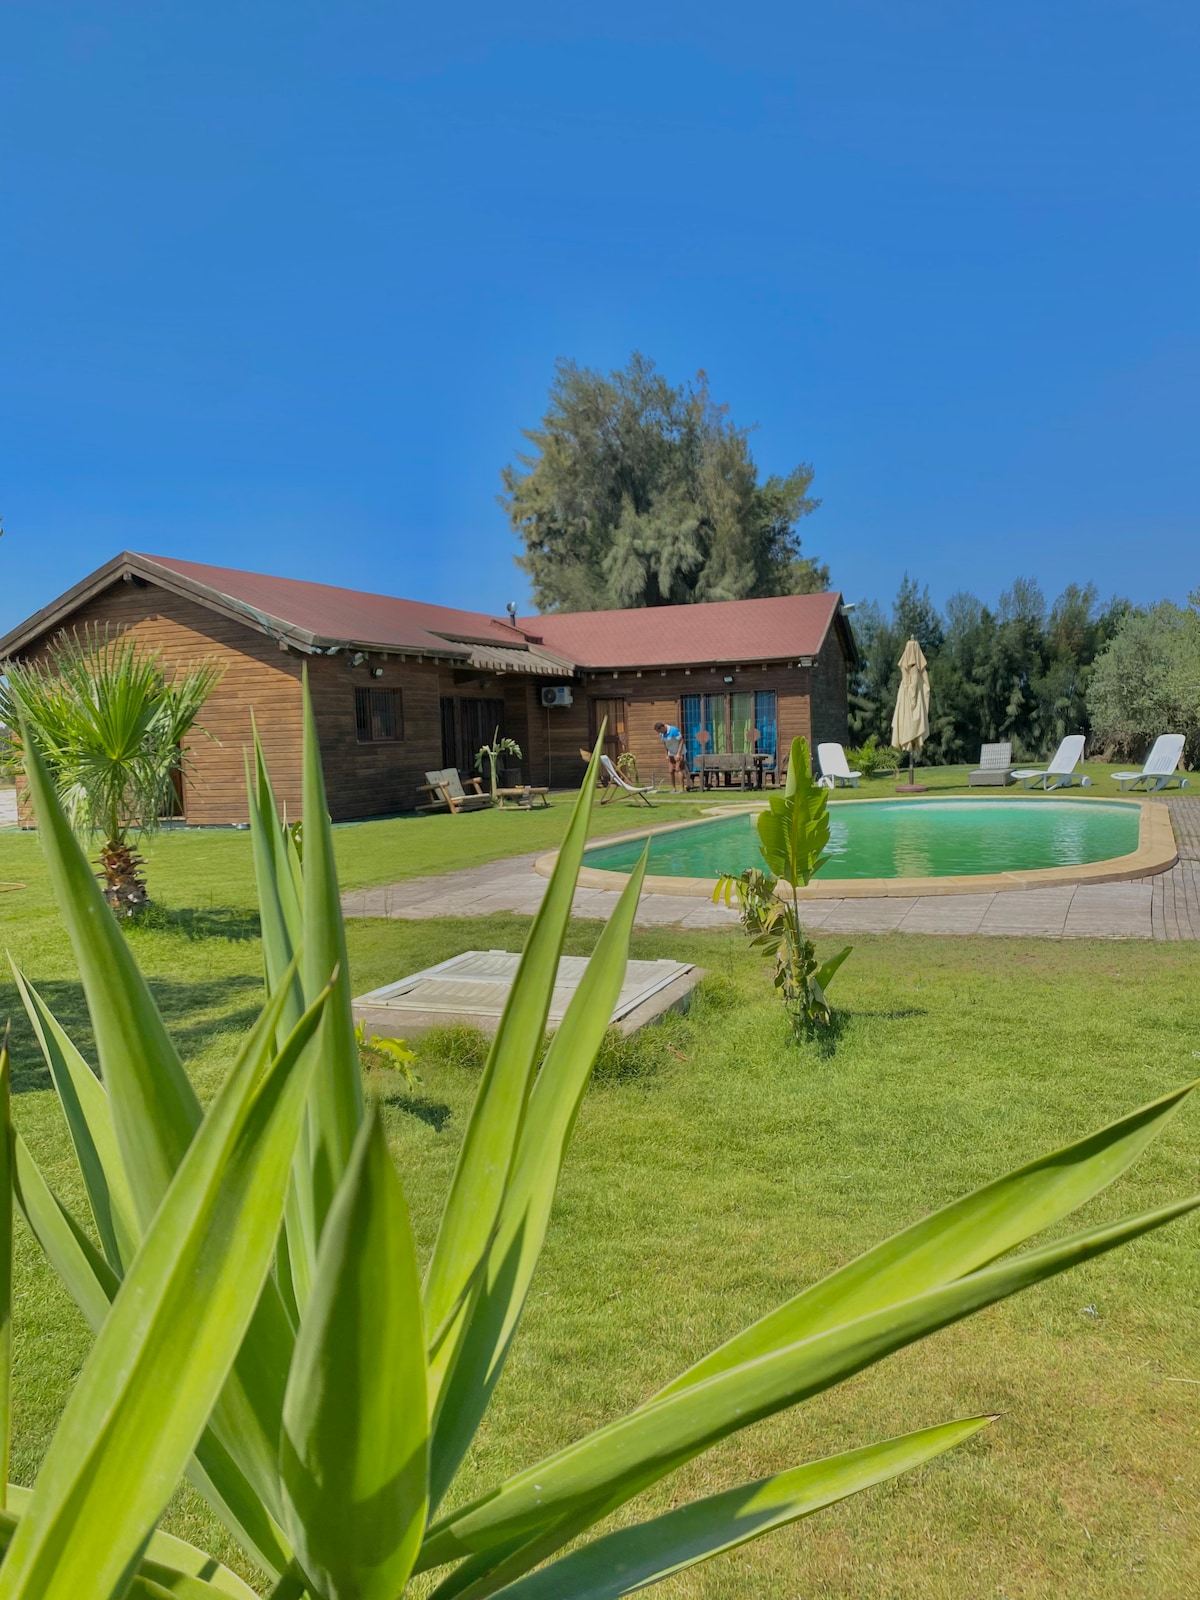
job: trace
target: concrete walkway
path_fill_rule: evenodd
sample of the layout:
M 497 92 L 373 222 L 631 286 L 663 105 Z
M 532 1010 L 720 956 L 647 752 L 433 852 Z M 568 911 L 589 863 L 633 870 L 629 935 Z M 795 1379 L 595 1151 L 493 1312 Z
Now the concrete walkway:
M 811 901 L 802 908 L 805 927 L 832 934 L 874 932 L 1200 940 L 1200 797 L 1182 796 L 1168 800 L 1181 859 L 1174 869 L 1157 877 L 1126 882 L 979 894 Z M 500 911 L 531 915 L 539 905 L 548 882 L 533 871 L 533 853 L 437 877 L 428 877 L 343 895 L 346 916 L 417 919 L 441 916 L 481 916 Z M 691 896 L 643 895 L 636 920 L 640 926 L 720 927 L 736 924 L 735 912 Z M 618 900 L 616 892 L 580 888 L 574 899 L 575 916 L 606 920 Z

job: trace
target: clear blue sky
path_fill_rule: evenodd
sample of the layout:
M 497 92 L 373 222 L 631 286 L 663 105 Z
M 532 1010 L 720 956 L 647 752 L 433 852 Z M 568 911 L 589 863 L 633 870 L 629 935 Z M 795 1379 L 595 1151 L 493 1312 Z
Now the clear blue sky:
M 0 631 L 125 546 L 495 610 L 528 598 L 497 496 L 499 471 L 541 412 L 556 355 L 607 368 L 641 348 L 675 379 L 703 368 L 738 422 L 758 424 L 754 450 L 764 471 L 811 459 L 823 508 L 805 524 L 806 542 L 849 596 L 890 599 L 906 566 L 941 599 L 964 586 L 991 600 L 1017 573 L 1038 577 L 1050 596 L 1072 578 L 1144 599 L 1184 596 L 1200 579 L 1199 8 L 1193 4 L 970 0 L 957 4 L 464 4 L 7 2 L 0 13 L 3 317 L 0 321 Z

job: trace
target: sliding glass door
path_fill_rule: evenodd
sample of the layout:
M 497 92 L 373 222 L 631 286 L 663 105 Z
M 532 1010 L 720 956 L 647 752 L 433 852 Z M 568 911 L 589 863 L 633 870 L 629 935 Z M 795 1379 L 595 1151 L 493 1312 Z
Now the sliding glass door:
M 776 697 L 775 691 L 747 691 L 730 694 L 706 694 L 686 695 L 681 698 L 681 727 L 689 760 L 693 767 L 699 754 L 751 753 L 755 751 L 775 755 L 777 742 Z

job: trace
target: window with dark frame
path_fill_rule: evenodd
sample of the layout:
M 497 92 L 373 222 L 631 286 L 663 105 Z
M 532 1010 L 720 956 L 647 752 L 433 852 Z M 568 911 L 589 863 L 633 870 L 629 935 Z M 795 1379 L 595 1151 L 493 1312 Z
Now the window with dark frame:
M 359 743 L 396 742 L 404 739 L 403 709 L 401 691 L 396 688 L 359 687 L 355 689 L 356 736 Z

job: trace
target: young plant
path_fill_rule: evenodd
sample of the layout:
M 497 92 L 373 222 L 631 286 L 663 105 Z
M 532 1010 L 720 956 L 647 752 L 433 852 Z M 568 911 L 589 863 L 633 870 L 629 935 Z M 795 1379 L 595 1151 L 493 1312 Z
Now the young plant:
M 414 1066 L 418 1056 L 403 1039 L 367 1034 L 365 1024 L 361 1022 L 355 1026 L 355 1037 L 363 1067 L 398 1071 L 410 1085 L 419 1082 Z
M 6 1063 L 0 1058 L 0 1331 L 11 1315 L 11 1197 L 96 1334 L 31 1491 L 12 1487 L 0 1516 L 0 1600 L 249 1599 L 398 1600 L 413 1579 L 440 1600 L 615 1600 L 928 1461 L 996 1420 L 970 1416 L 820 1459 L 597 1535 L 609 1515 L 727 1436 L 827 1389 L 898 1349 L 1196 1208 L 1200 1196 L 1010 1255 L 1111 1184 L 1157 1135 L 1189 1092 L 1186 1087 L 914 1224 L 745 1329 L 634 1410 L 469 1499 L 454 1487 L 518 1330 L 574 1122 L 621 985 L 644 861 L 635 872 L 547 1049 L 542 1043 L 589 821 L 598 757 L 594 756 L 483 1072 L 423 1282 L 402 1189 L 377 1116 L 363 1104 L 345 947 L 315 729 L 307 708 L 304 759 L 305 856 L 301 864 L 256 751 L 250 801 L 267 985 L 266 1003 L 208 1111 L 203 1113 L 147 987 L 72 834 L 36 745 L 27 748 L 28 774 L 51 883 L 75 951 L 99 1059 L 98 1078 L 36 992 L 18 973 L 19 988 L 57 1089 L 92 1216 L 86 1228 L 57 1196 L 8 1118 Z M 263 1576 L 259 1590 L 156 1526 L 181 1475 L 188 1475 Z M 0 1448 L 9 1419 L 7 1343 L 0 1337 Z
M 490 790 L 493 802 L 497 801 L 497 766 L 500 758 L 508 753 L 520 761 L 522 752 L 518 743 L 510 738 L 502 737 L 497 726 L 491 743 L 483 746 L 476 755 L 476 764 L 482 768 L 485 761 L 489 764 Z
M 889 746 L 879 747 L 875 735 L 870 735 L 863 745 L 846 752 L 849 765 L 866 779 L 898 772 L 902 753 Z
M 723 899 L 727 906 L 737 899 L 740 918 L 753 946 L 775 960 L 775 986 L 780 992 L 797 1041 L 833 1020 L 826 992 L 831 979 L 852 950 L 847 946 L 822 964 L 818 962 L 813 943 L 805 935 L 800 922 L 798 890 L 808 884 L 824 862 L 829 829 L 826 792 L 812 779 L 807 743 L 800 737 L 792 742 L 785 789 L 769 796 L 769 808 L 757 818 L 761 849 L 770 871 L 750 867 L 739 875 L 721 874 L 713 893 L 714 902 Z
M 9 765 L 20 765 L 27 729 L 32 731 L 70 823 L 81 835 L 101 837 L 100 864 L 108 904 L 122 917 L 135 916 L 149 901 L 135 839 L 152 833 L 174 805 L 176 774 L 187 765 L 182 746 L 221 675 L 219 668 L 207 664 L 168 675 L 156 653 L 145 651 L 132 634 L 113 637 L 93 631 L 82 636 L 61 634 L 47 663 L 9 664 L 6 684 L 0 688 L 0 724 L 8 724 L 5 755 Z

